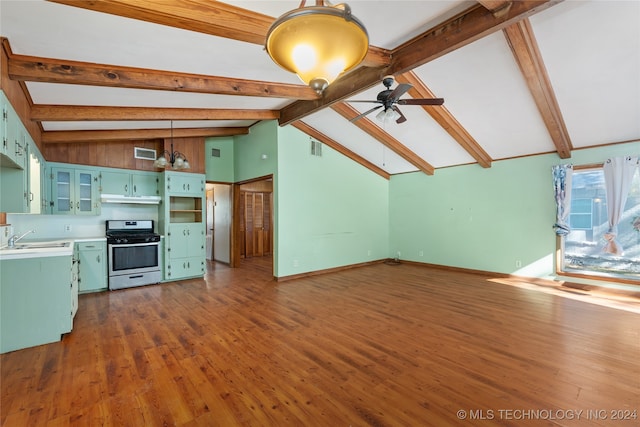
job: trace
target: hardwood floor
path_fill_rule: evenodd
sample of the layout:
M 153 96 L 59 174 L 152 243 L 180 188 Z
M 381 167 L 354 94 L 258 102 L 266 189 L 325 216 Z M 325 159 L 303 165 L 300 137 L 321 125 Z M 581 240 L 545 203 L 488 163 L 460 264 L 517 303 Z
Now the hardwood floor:
M 1 418 L 2 426 L 80 425 L 95 426 L 277 426 L 474 426 L 478 425 L 559 426 L 637 426 L 640 408 L 640 314 L 492 282 L 485 277 L 411 265 L 392 266 L 381 264 L 279 283 L 273 282 L 269 265 L 258 259 L 245 261 L 239 270 L 211 262 L 206 278 L 81 296 L 73 332 L 61 342 L 1 355 Z M 635 419 L 616 421 L 615 416 Z

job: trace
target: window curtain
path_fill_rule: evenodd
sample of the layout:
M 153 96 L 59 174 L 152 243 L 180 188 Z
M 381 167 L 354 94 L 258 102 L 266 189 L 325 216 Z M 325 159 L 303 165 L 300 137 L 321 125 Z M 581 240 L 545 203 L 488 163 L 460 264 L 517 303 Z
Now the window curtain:
M 572 165 L 556 165 L 552 167 L 552 171 L 555 194 L 556 206 L 556 221 L 553 227 L 554 227 L 556 234 L 560 236 L 566 236 L 570 231 L 570 227 L 568 221 L 571 204 L 571 185 L 573 168 Z
M 606 243 L 603 249 L 604 252 L 616 255 L 623 255 L 623 248 L 616 239 L 618 232 L 618 224 L 621 218 L 633 178 L 638 162 L 638 157 L 619 157 L 607 159 L 603 166 L 607 205 L 608 223 L 609 227 L 604 236 Z

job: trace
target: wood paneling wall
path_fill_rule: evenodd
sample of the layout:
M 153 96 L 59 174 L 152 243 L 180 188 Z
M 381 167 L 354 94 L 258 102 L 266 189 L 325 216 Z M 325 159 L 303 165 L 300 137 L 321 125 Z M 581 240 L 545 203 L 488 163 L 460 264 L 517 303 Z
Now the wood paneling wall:
M 171 139 L 155 139 L 152 140 L 114 141 L 75 143 L 63 144 L 65 143 L 47 144 L 44 154 L 47 161 L 128 169 L 137 170 L 160 171 L 155 168 L 152 161 L 134 158 L 134 147 L 154 149 L 158 155 L 164 150 L 171 151 Z M 178 151 L 185 155 L 192 167 L 187 172 L 196 173 L 205 173 L 204 156 L 204 138 L 174 138 L 174 151 Z
M 174 146 L 174 150 L 180 152 L 185 155 L 189 162 L 191 167 L 189 172 L 194 173 L 205 173 L 205 154 L 204 150 L 205 146 L 205 138 L 201 137 L 195 138 L 173 138 Z M 164 139 L 164 150 L 171 151 L 171 139 Z
M 119 141 L 99 142 L 46 144 L 44 154 L 45 158 L 49 161 L 94 166 L 98 166 L 140 170 L 155 171 L 159 169 L 153 167 L 153 161 L 134 158 L 134 147 L 138 147 L 151 149 L 155 149 L 157 153 L 161 152 L 163 148 L 161 140 L 137 140 L 135 141 Z

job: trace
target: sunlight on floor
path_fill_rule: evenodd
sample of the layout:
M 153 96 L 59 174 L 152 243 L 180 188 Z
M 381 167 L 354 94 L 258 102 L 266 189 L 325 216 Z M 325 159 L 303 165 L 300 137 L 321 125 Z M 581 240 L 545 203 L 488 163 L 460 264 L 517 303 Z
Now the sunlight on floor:
M 593 289 L 583 289 L 565 286 L 565 282 L 557 282 L 557 285 L 549 283 L 543 284 L 537 283 L 533 283 L 524 278 L 494 278 L 487 280 L 493 283 L 497 283 L 554 295 L 593 304 L 640 314 L 640 298 L 637 296 L 640 292 L 634 295 L 609 291 L 603 288 Z

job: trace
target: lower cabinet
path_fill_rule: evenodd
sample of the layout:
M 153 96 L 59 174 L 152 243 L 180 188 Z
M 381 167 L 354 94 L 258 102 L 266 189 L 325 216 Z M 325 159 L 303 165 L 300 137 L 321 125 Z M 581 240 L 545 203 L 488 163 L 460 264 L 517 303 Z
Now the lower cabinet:
M 76 242 L 77 257 L 79 264 L 79 293 L 85 293 L 108 290 L 107 261 L 106 241 L 88 241 L 86 242 Z
M 178 223 L 170 225 L 165 244 L 165 280 L 177 280 L 190 277 L 201 276 L 205 273 L 205 237 L 204 228 L 201 223 Z
M 205 265 L 203 257 L 192 257 L 190 258 L 180 258 L 171 260 L 166 270 L 170 280 L 177 280 L 190 277 L 201 276 L 205 273 Z
M 59 341 L 62 335 L 71 331 L 73 326 L 73 317 L 77 308 L 77 287 L 73 287 L 73 256 L 46 256 L 34 258 L 25 258 L 0 260 L 0 291 L 2 295 L 0 302 L 0 353 L 7 352 L 48 343 Z

